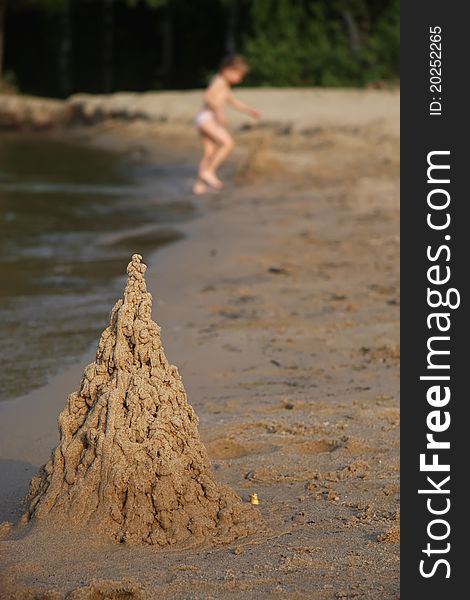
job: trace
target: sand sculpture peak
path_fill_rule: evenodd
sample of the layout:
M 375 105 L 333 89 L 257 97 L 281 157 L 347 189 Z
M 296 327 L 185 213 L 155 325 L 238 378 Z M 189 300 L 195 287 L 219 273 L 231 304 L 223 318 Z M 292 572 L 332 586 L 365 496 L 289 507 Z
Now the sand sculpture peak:
M 69 395 L 67 405 L 59 417 L 60 442 L 48 462 L 31 481 L 26 518 L 46 525 L 51 522 L 111 535 L 116 541 L 160 545 L 206 541 L 212 539 L 223 543 L 252 532 L 259 517 L 257 510 L 242 501 L 231 488 L 218 482 L 212 472 L 206 450 L 199 437 L 197 416 L 189 403 L 178 369 L 167 361 L 161 341 L 159 326 L 151 319 L 152 295 L 147 291 L 144 275 L 147 267 L 136 253 L 127 267 L 128 279 L 123 300 L 118 300 L 111 312 L 109 325 L 101 335 L 94 362 L 85 368 L 80 390 Z

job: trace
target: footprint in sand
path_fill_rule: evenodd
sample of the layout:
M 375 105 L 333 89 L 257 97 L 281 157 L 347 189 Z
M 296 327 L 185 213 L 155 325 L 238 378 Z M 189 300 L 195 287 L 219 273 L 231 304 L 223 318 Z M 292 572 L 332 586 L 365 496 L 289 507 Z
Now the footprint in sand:
M 299 442 L 297 443 L 289 444 L 286 450 L 293 453 L 301 455 L 306 455 L 326 453 L 332 452 L 342 446 L 338 440 L 311 440 L 309 441 Z
M 206 447 L 211 460 L 219 460 L 240 458 L 246 456 L 260 454 L 267 452 L 273 452 L 279 448 L 270 444 L 248 442 L 248 443 L 243 444 L 227 438 L 220 438 L 206 444 Z

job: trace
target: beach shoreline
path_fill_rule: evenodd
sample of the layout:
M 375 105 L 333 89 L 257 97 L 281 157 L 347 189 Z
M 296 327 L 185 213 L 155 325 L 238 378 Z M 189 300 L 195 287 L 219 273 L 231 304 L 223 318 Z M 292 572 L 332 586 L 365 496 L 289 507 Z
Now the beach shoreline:
M 162 328 L 162 338 L 169 360 L 178 366 L 191 403 L 200 419 L 200 431 L 219 479 L 231 485 L 246 500 L 256 491 L 268 530 L 248 541 L 215 550 L 173 553 L 130 552 L 121 548 L 108 549 L 105 557 L 93 548 L 87 560 L 84 551 L 52 547 L 49 555 L 32 562 L 34 544 L 22 539 L 1 542 L 8 583 L 32 595 L 35 587 L 65 593 L 85 587 L 133 577 L 134 597 L 163 598 L 235 598 L 241 589 L 246 598 L 398 598 L 398 303 L 398 167 L 397 106 L 389 113 L 388 102 L 371 115 L 354 115 L 354 97 L 351 93 L 334 125 L 319 122 L 310 132 L 278 128 L 239 130 L 239 143 L 226 192 L 197 199 L 202 217 L 177 226 L 186 237 L 148 257 L 148 287 L 154 298 L 153 318 Z M 77 389 L 85 363 L 80 363 L 29 396 L 1 403 L 0 453 L 6 484 L 0 503 L 3 518 L 9 520 L 22 512 L 18 501 L 36 467 L 43 463 L 58 440 L 56 418 L 69 393 Z M 196 161 L 198 145 L 196 134 L 189 138 L 185 124 L 106 122 L 77 133 L 102 146 L 117 144 L 151 162 L 153 139 L 187 161 Z M 158 574 L 150 566 L 157 560 L 161 568 Z

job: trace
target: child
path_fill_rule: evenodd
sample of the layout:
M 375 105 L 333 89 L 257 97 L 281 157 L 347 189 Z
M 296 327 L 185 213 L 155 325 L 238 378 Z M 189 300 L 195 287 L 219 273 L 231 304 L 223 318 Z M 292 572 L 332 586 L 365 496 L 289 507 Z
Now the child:
M 198 178 L 193 187 L 193 192 L 198 195 L 205 193 L 208 186 L 218 191 L 224 185 L 217 175 L 217 170 L 234 148 L 234 142 L 226 127 L 227 121 L 224 110 L 225 104 L 229 104 L 239 111 L 247 114 L 258 120 L 262 115 L 253 108 L 238 100 L 231 91 L 231 85 L 241 83 L 248 71 L 248 64 L 241 55 L 231 55 L 223 60 L 218 73 L 212 80 L 204 95 L 204 106 L 195 119 L 196 126 L 202 138 L 204 154 L 199 166 Z

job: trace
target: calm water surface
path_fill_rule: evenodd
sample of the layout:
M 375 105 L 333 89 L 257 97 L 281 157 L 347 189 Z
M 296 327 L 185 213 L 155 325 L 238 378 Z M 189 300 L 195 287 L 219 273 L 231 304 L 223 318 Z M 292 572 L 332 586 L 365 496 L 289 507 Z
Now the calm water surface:
M 18 396 L 45 384 L 49 378 L 77 360 L 97 339 L 106 322 L 110 309 L 121 294 L 126 264 L 134 251 L 147 255 L 159 246 L 179 239 L 178 223 L 194 215 L 187 193 L 191 168 L 162 161 L 162 165 L 143 166 L 123 155 L 90 147 L 77 142 L 34 136 L 12 136 L 0 136 L 0 359 L 1 363 L 0 400 Z

